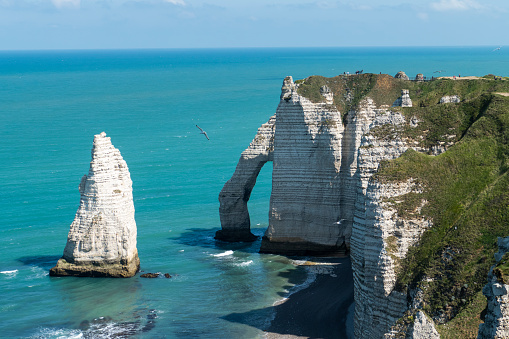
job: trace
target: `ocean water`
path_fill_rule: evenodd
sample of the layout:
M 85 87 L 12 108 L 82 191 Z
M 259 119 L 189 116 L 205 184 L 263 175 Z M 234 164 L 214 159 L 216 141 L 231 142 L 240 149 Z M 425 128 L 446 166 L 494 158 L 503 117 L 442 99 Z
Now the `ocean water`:
M 332 76 L 357 71 L 394 74 L 403 69 L 411 78 L 420 72 L 426 75 L 509 75 L 509 55 L 505 47 L 495 52 L 489 47 L 424 48 L 233 49 L 86 51 L 0 51 L 0 292 L 0 337 L 49 338 L 259 338 L 272 315 L 272 305 L 296 285 L 306 280 L 305 272 L 284 256 L 258 254 L 259 242 L 248 244 L 226 244 L 213 240 L 214 232 L 220 228 L 218 194 L 233 172 L 241 152 L 249 145 L 257 130 L 276 110 L 283 78 L 290 74 L 296 79 L 314 75 Z M 146 279 L 52 278 L 47 273 L 62 254 L 71 222 L 79 205 L 78 185 L 83 174 L 88 172 L 93 135 L 106 131 L 127 162 L 131 174 L 138 232 L 138 248 L 142 271 L 171 273 L 172 279 Z M 267 164 L 262 170 L 249 203 L 253 232 L 261 236 L 267 227 L 272 165 Z M 195 123 L 207 131 L 211 141 L 200 135 Z

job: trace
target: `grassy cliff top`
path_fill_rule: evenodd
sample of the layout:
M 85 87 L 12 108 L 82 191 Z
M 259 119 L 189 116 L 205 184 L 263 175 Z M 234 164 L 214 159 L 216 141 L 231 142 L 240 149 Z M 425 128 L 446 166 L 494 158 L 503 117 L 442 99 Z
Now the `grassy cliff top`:
M 319 76 L 311 76 L 305 79 L 294 81 L 299 85 L 298 90 L 299 94 L 314 102 L 321 102 L 325 100 L 320 93 L 320 87 L 327 85 L 334 94 L 334 104 L 341 113 L 345 114 L 350 110 L 356 108 L 363 98 L 370 97 L 377 106 L 386 105 L 391 106 L 396 99 L 401 96 L 401 89 L 408 89 L 414 107 L 428 107 L 437 105 L 442 97 L 448 95 L 460 95 L 462 101 L 469 101 L 484 93 L 509 92 L 509 78 L 501 78 L 504 80 L 495 80 L 493 75 L 472 79 L 468 77 L 452 79 L 444 78 L 436 78 L 435 80 L 422 82 L 398 79 L 386 74 L 373 74 L 368 73 L 356 75 L 341 75 L 330 78 Z

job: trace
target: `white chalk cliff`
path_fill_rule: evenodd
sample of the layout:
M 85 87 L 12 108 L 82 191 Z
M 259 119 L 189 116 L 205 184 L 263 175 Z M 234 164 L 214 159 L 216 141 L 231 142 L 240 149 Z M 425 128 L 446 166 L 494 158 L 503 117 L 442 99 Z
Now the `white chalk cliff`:
M 268 228 L 262 241 L 260 252 L 292 254 L 350 253 L 354 275 L 355 316 L 354 329 L 356 338 L 384 338 L 396 322 L 410 307 L 406 294 L 395 290 L 399 261 L 405 257 L 409 248 L 417 243 L 424 231 L 431 226 L 431 221 L 421 218 L 418 211 L 410 216 L 399 216 L 393 202 L 407 193 L 421 193 L 422 187 L 411 179 L 405 182 L 385 184 L 372 179 L 382 161 L 397 158 L 410 148 L 419 151 L 431 151 L 419 148 L 414 140 L 408 140 L 398 136 L 398 129 L 415 127 L 419 123 L 414 119 L 406 120 L 399 110 L 403 108 L 391 109 L 388 105 L 377 107 L 372 99 L 365 96 L 342 116 L 333 103 L 334 97 L 326 85 L 319 90 L 323 98 L 321 102 L 313 102 L 298 93 L 298 85 L 288 76 L 284 81 L 279 104 L 275 115 L 262 127 L 249 147 L 242 155 L 234 175 L 225 185 L 220 195 L 222 231 L 232 235 L 228 240 L 234 241 L 235 232 L 242 234 L 240 241 L 249 230 L 249 223 L 246 204 L 260 168 L 267 161 L 273 160 L 272 188 Z M 395 102 L 401 107 L 411 107 L 408 90 L 402 90 L 402 96 Z M 423 200 L 419 208 L 428 203 Z
M 82 177 L 79 187 L 81 196 L 80 205 L 70 229 L 63 256 L 50 271 L 50 275 L 56 276 L 129 277 L 135 275 L 140 266 L 136 245 L 137 230 L 134 216 L 135 212 L 133 203 L 132 186 L 129 170 L 118 149 L 113 146 L 109 137 L 104 132 L 94 136 L 92 152 L 92 158 L 88 175 Z
M 291 77 L 287 77 L 283 84 L 280 102 L 276 111 L 273 158 L 272 187 L 269 216 L 269 226 L 262 241 L 261 251 L 295 254 L 346 249 L 345 241 L 349 238 L 345 225 L 341 225 L 340 188 L 341 144 L 344 129 L 340 113 L 332 104 L 332 94 L 328 88 L 324 87 L 320 91 L 325 100 L 319 103 L 314 103 L 297 93 L 297 87 Z
M 297 93 L 297 87 L 290 76 L 284 80 L 279 104 L 275 116 L 262 126 L 248 148 L 242 154 L 234 174 L 224 186 L 219 196 L 222 230 L 217 232 L 216 238 L 229 241 L 243 241 L 252 239 L 249 229 L 249 215 L 247 211 L 247 202 L 259 171 L 265 162 L 273 160 L 273 181 L 269 217 L 269 227 L 263 239 L 261 251 L 294 254 L 314 253 L 325 251 L 346 250 L 346 243 L 349 239 L 349 228 L 341 224 L 340 191 L 341 142 L 344 129 L 340 114 L 332 104 L 333 96 L 327 86 L 320 89 L 325 102 L 314 103 Z
M 488 278 L 488 282 L 483 289 L 483 293 L 487 298 L 487 308 L 484 322 L 479 328 L 478 339 L 496 339 L 509 338 L 509 286 L 500 274 L 499 275 L 495 267 L 491 268 Z M 498 238 L 498 244 L 499 252 L 495 254 L 496 263 L 498 264 L 509 250 L 509 237 Z
M 409 95 L 409 90 L 405 89 L 403 91 L 402 89 L 401 97 L 400 97 L 394 101 L 396 102 L 393 103 L 393 107 L 398 107 L 396 106 L 405 107 L 412 107 L 412 101 Z

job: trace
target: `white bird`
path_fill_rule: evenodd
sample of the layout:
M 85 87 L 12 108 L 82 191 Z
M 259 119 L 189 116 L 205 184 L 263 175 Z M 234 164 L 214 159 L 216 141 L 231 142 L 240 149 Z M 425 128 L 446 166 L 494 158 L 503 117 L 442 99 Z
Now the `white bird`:
M 200 128 L 201 133 L 200 131 L 200 134 L 204 134 L 208 141 L 209 140 L 210 140 L 206 132 L 201 128 L 197 125 L 196 126 L 199 130 Z
M 501 47 L 497 47 L 499 48 L 496 48 L 492 51 L 496 51 L 501 49 Z

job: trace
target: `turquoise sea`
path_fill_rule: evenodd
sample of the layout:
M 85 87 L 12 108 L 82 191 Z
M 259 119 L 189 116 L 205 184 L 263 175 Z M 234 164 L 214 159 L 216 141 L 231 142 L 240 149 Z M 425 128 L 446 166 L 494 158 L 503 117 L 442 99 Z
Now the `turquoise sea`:
M 333 76 L 354 71 L 395 74 L 402 69 L 412 78 L 419 72 L 429 77 L 440 75 L 509 75 L 509 48 L 481 47 L 423 48 L 226 49 L 67 51 L 1 51 L 0 57 L 0 338 L 263 338 L 263 329 L 272 316 L 273 304 L 296 285 L 306 281 L 306 274 L 285 257 L 257 254 L 259 242 L 248 244 L 226 244 L 213 240 L 214 232 L 220 228 L 218 194 L 233 172 L 240 154 L 249 144 L 258 129 L 276 110 L 283 78 L 290 74 L 296 79 L 314 75 Z M 103 131 L 107 133 L 126 161 L 131 173 L 138 231 L 138 248 L 142 271 L 171 273 L 172 279 L 49 278 L 48 271 L 62 254 L 71 222 L 79 205 L 78 185 L 83 174 L 88 172 L 93 136 Z M 268 163 L 262 171 L 249 204 L 254 233 L 261 236 L 267 226 L 272 169 Z M 200 135 L 195 123 L 207 131 L 211 141 Z

